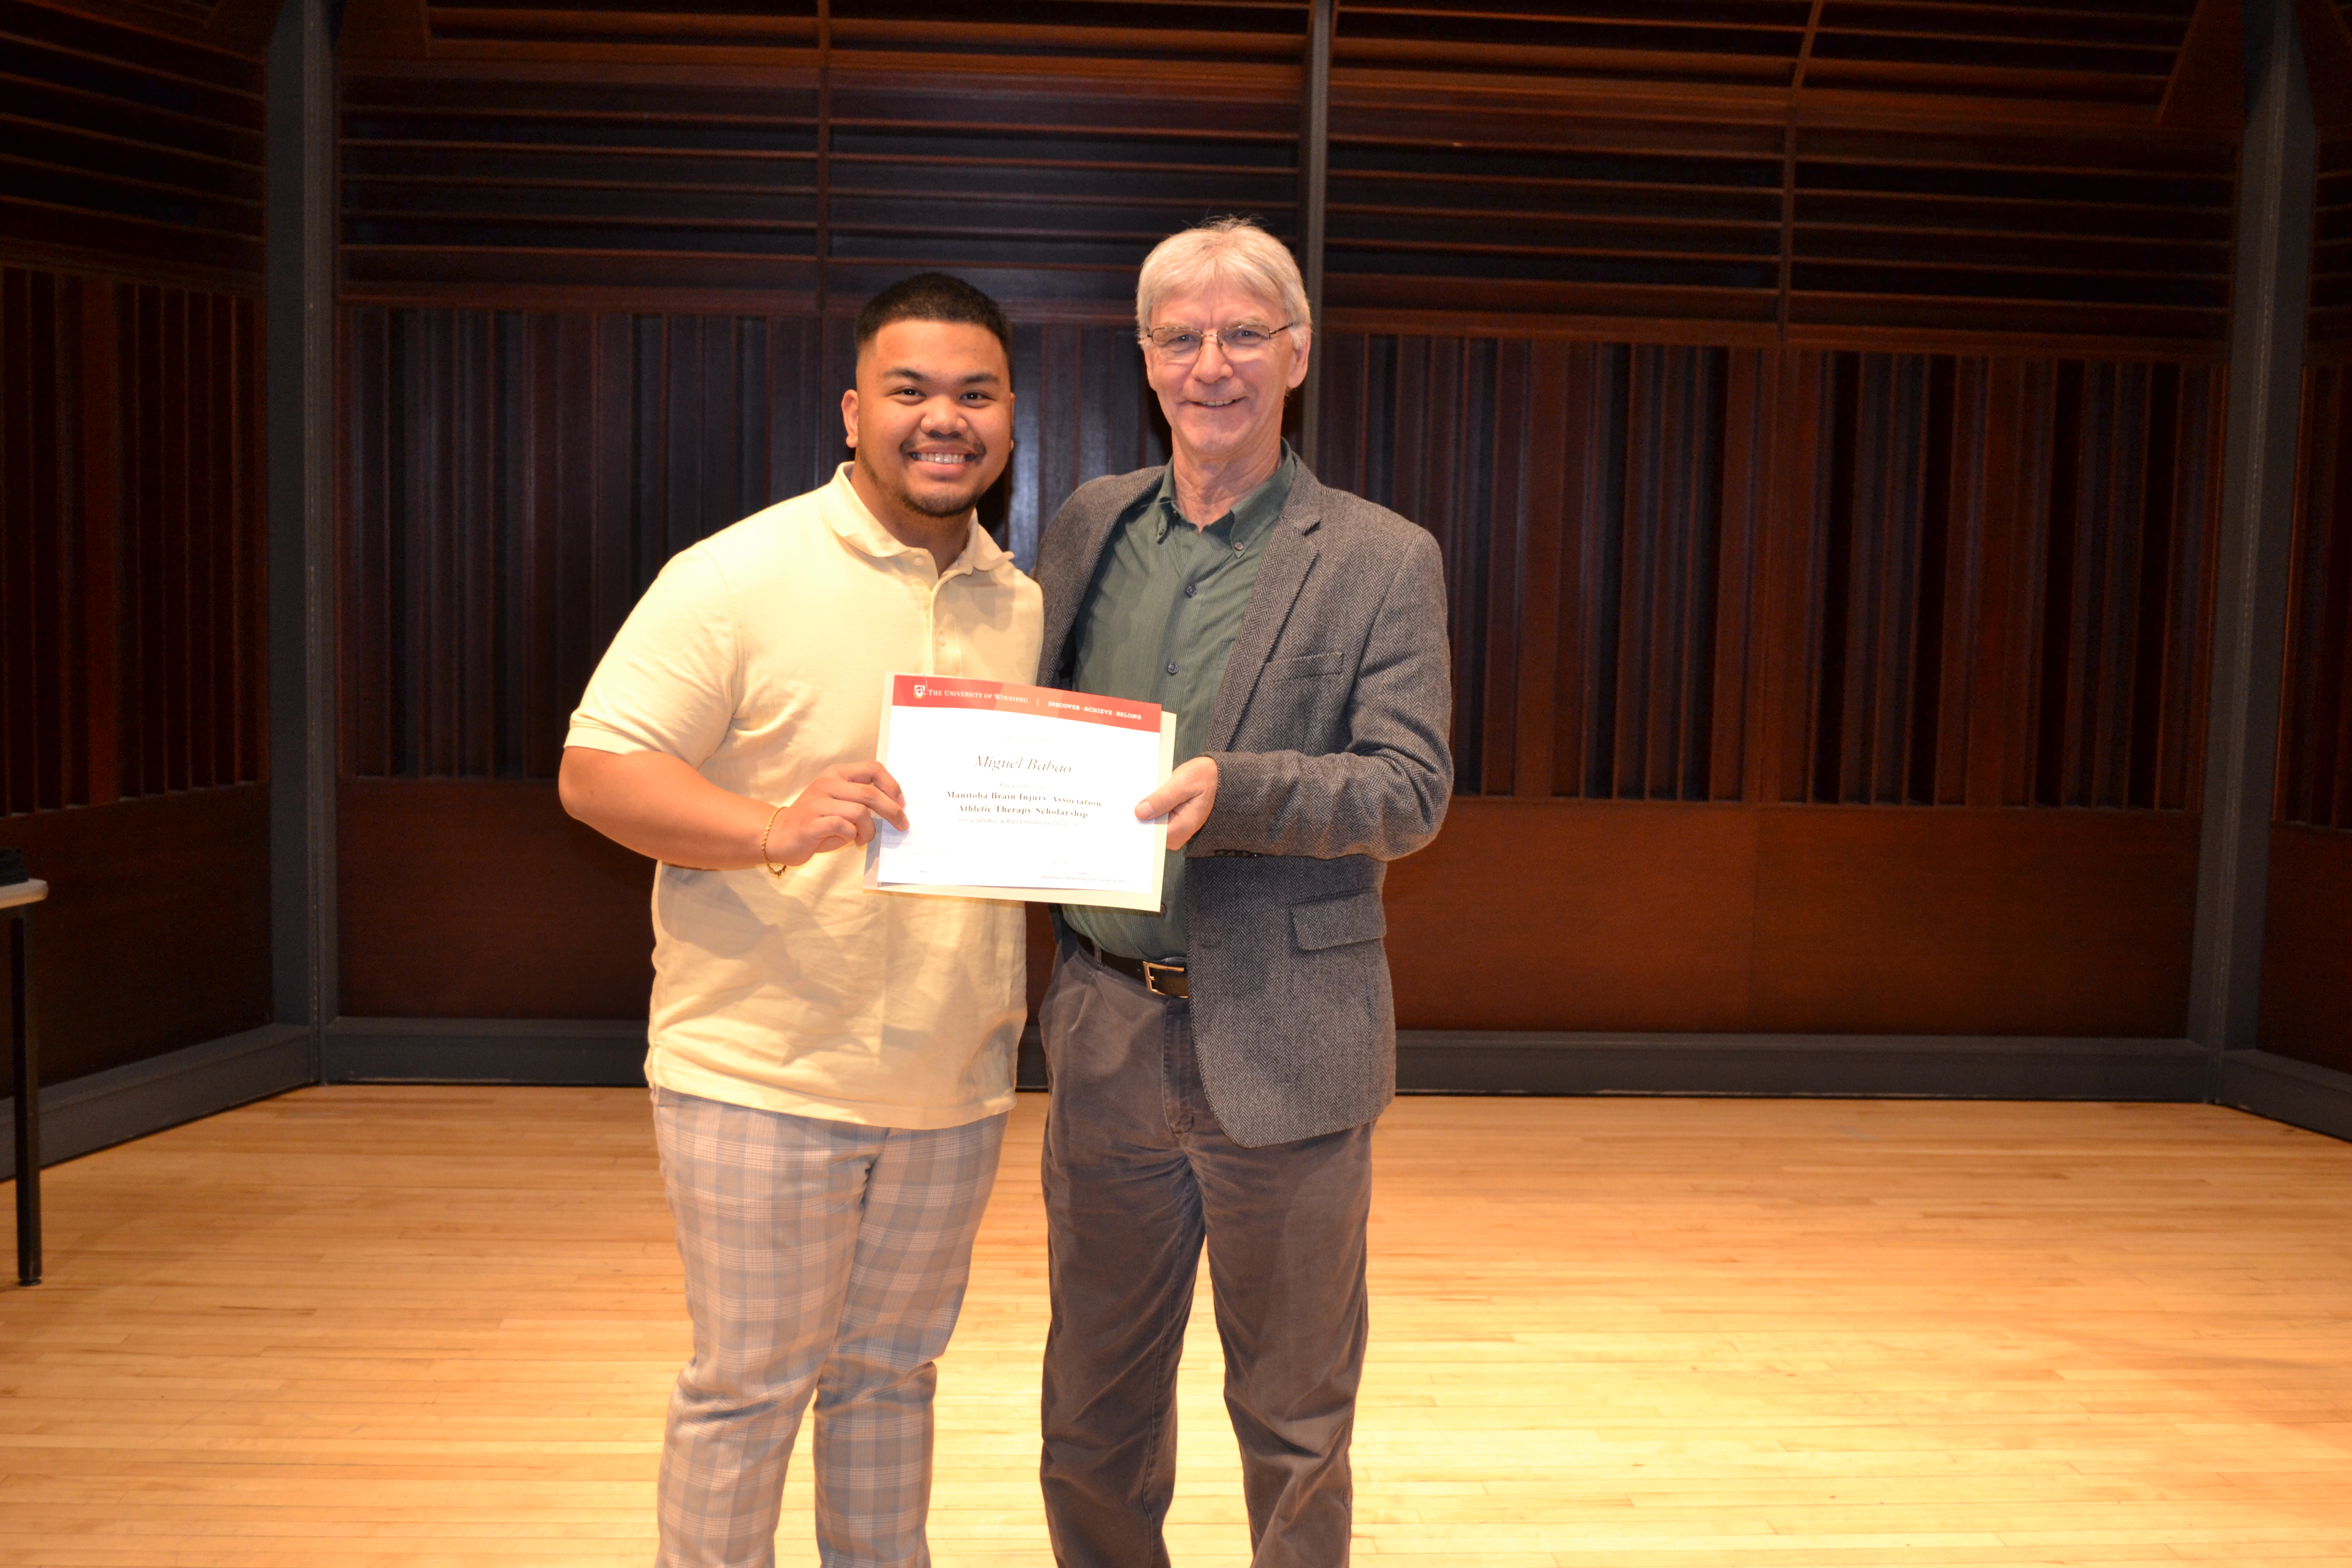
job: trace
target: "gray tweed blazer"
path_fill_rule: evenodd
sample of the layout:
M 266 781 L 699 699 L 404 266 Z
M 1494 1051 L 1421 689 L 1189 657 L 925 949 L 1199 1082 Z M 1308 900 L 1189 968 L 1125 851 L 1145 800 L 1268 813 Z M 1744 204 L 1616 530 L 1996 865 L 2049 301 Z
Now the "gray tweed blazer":
M 1451 794 L 1451 690 L 1441 558 L 1433 536 L 1398 514 L 1319 482 L 1302 467 L 1276 523 L 1216 697 L 1205 741 L 1221 775 L 1213 813 L 1188 847 L 1184 897 L 1193 1028 L 1204 1089 L 1224 1131 L 1244 1147 L 1290 1142 L 1360 1125 L 1376 1117 L 1393 1097 L 1395 1028 L 1381 898 L 1384 864 L 1425 846 L 1437 833 Z M 1075 658 L 1073 627 L 1111 528 L 1124 509 L 1162 477 L 1157 467 L 1083 485 L 1046 525 L 1034 570 L 1045 601 L 1040 684 L 1068 687 Z

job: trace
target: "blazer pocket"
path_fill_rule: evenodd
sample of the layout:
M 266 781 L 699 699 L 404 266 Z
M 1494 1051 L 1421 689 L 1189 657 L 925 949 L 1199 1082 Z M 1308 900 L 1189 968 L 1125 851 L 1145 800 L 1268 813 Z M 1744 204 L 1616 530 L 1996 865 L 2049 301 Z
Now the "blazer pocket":
M 1262 679 L 1270 681 L 1322 678 L 1341 672 L 1345 668 L 1346 654 L 1337 651 L 1270 658 L 1262 668 Z
M 1379 939 L 1385 934 L 1385 910 L 1381 893 L 1376 889 L 1292 906 L 1295 940 L 1302 951 L 1316 951 Z

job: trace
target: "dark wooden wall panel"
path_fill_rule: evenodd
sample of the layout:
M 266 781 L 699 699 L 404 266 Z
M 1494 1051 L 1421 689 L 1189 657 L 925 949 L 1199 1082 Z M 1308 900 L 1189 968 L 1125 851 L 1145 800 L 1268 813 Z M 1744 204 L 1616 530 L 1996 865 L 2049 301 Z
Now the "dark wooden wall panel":
M 2199 833 L 2195 819 L 2179 813 L 1775 808 L 1763 811 L 1759 834 L 1751 1027 L 1768 1031 L 2177 1037 L 2184 1028 Z
M 270 1020 L 267 787 L 246 785 L 0 818 L 0 846 L 16 847 L 53 891 L 38 911 L 37 989 L 44 1083 L 60 1082 L 262 1026 Z M 0 997 L 8 990 L 7 975 L 0 971 Z
M 362 1016 L 621 1018 L 644 1016 L 652 978 L 650 903 L 654 864 L 569 818 L 550 784 L 533 781 L 346 781 L 340 791 L 341 998 L 344 1014 Z
M 2170 1036 L 2180 1030 L 2195 858 L 2195 822 L 2172 815 L 1890 810 L 1465 799 L 1434 847 L 1392 868 L 1388 901 L 1400 1022 L 1406 1027 Z M 625 1017 L 642 1015 L 650 973 L 649 863 L 568 820 L 546 784 L 492 781 L 357 781 L 347 784 L 342 831 L 345 1010 L 359 1016 Z
M 1736 1031 L 1748 1026 L 1752 982 L 1759 812 L 1736 805 L 1457 798 L 1435 844 L 1391 867 L 1387 888 L 1388 946 L 1401 1026 L 1415 1028 Z
M 1529 802 L 1457 799 L 1438 843 L 1391 869 L 1389 942 L 1402 1026 L 1438 1028 L 2177 1036 L 2182 1026 L 2196 856 L 2196 822 L 2180 815 Z

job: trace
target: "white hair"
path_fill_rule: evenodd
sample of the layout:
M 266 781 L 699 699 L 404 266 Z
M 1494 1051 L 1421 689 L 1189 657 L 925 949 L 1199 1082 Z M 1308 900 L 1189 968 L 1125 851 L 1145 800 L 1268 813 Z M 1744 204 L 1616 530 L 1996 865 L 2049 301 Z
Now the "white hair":
M 1152 312 L 1164 297 L 1219 283 L 1232 286 L 1276 306 L 1281 320 L 1311 331 L 1309 306 L 1300 271 L 1288 248 L 1249 218 L 1233 216 L 1210 219 L 1162 240 L 1144 260 L 1137 284 L 1137 320 L 1139 331 L 1153 327 Z M 1218 328 L 1224 323 L 1186 323 Z

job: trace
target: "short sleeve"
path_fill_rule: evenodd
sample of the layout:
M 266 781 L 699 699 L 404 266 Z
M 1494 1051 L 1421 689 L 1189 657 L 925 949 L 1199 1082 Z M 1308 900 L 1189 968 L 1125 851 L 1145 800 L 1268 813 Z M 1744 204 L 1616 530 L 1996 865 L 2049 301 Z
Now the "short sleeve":
M 571 721 L 565 745 L 617 752 L 660 751 L 699 767 L 723 742 L 740 700 L 737 616 L 725 574 L 704 549 L 683 551 L 667 564 L 631 612 L 593 675 Z

